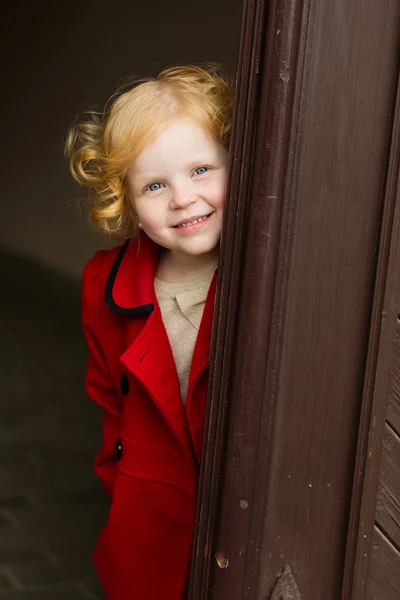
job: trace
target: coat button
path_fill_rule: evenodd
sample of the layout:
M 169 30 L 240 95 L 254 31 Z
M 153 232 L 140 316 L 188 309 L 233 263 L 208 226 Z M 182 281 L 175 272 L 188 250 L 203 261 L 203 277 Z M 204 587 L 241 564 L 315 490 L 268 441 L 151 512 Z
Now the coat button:
M 129 381 L 126 375 L 124 374 L 122 374 L 120 380 L 120 388 L 122 392 L 123 395 L 127 395 L 129 392 Z
M 119 437 L 115 445 L 117 459 L 120 460 L 122 456 L 123 448 L 122 443 L 120 438 Z

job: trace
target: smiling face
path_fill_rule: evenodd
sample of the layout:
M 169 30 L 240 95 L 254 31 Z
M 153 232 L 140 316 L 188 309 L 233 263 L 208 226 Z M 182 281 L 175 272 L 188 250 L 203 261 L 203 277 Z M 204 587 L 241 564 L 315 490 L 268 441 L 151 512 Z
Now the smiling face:
M 192 121 L 181 118 L 172 122 L 138 157 L 128 173 L 128 189 L 143 229 L 152 240 L 167 250 L 174 259 L 184 261 L 190 258 L 195 262 L 206 262 L 214 255 L 219 242 L 222 225 L 227 176 L 227 164 L 228 154 L 225 148 L 215 142 L 206 131 Z

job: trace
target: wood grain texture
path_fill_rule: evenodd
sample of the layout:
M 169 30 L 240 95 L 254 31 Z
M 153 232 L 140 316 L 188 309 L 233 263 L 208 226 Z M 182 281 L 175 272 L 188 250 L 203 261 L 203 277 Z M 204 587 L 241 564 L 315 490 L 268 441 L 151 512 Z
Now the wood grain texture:
M 389 537 L 392 543 L 400 550 L 400 438 L 390 426 L 386 424 L 383 440 L 383 447 L 380 468 L 379 484 L 377 497 L 376 520 L 382 532 Z
M 397 80 L 397 93 L 392 112 L 393 120 L 388 146 L 389 152 L 387 175 L 384 190 L 382 222 L 379 240 L 379 246 L 368 350 L 360 415 L 360 420 L 353 489 L 348 531 L 348 538 L 343 579 L 342 600 L 364 600 L 368 578 L 373 529 L 376 515 L 382 444 L 390 401 L 397 386 L 398 320 L 400 289 L 400 242 L 399 233 L 400 211 L 400 197 L 398 192 L 400 165 L 400 90 L 398 78 L 398 70 L 393 67 L 393 75 Z M 388 23 L 395 28 L 393 41 L 398 55 L 399 4 L 389 2 L 385 4 L 387 20 L 391 16 Z M 392 416 L 396 417 L 393 409 Z
M 374 2 L 311 2 L 309 15 L 304 12 L 303 28 L 307 31 L 304 42 L 306 59 L 304 77 L 298 80 L 299 113 L 294 115 L 294 123 L 303 122 L 300 132 L 294 128 L 291 143 L 297 180 L 289 181 L 284 191 L 293 215 L 293 245 L 287 279 L 289 285 L 285 317 L 276 324 L 284 329 L 278 384 L 274 372 L 267 376 L 264 395 L 266 409 L 262 429 L 274 428 L 273 456 L 263 543 L 263 567 L 262 589 L 267 599 L 283 559 L 291 565 L 302 597 L 314 600 L 336 600 L 341 596 L 356 446 L 376 271 L 377 247 L 382 221 L 382 198 L 387 170 L 388 147 L 392 126 L 392 111 L 397 82 L 400 5 L 396 0 Z M 274 394 L 276 411 L 274 425 L 267 412 Z M 258 501 L 267 490 L 260 485 Z M 259 452 L 258 458 L 260 474 L 263 458 Z M 276 338 L 272 337 L 271 347 L 276 348 Z
M 398 600 L 400 597 L 400 554 L 396 548 L 391 544 L 379 530 L 376 526 L 373 532 L 370 568 L 367 584 L 367 591 L 365 597 L 369 600 Z
M 390 386 L 387 410 L 387 420 L 396 431 L 400 434 L 400 322 L 398 317 L 396 322 L 396 326 L 394 335 L 392 339 L 392 360 L 390 376 Z

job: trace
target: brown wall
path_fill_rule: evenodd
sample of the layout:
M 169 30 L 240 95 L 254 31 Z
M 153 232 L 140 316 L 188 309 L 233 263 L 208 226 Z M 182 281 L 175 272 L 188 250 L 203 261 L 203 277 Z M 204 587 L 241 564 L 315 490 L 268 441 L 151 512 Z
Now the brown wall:
M 177 0 L 172 4 L 166 0 L 140 2 L 118 0 L 112 3 L 102 0 L 55 2 L 39 0 L 33 3 L 13 2 L 2 16 L 0 25 L 2 81 L 1 107 L 2 111 L 0 244 L 78 277 L 84 263 L 96 249 L 107 244 L 102 237 L 91 231 L 83 216 L 78 215 L 76 200 L 77 191 L 72 184 L 62 154 L 63 139 L 67 127 L 74 115 L 90 106 L 103 104 L 121 79 L 134 73 L 142 75 L 153 74 L 166 65 L 182 62 L 220 61 L 233 71 L 236 65 L 242 3 L 236 2 L 206 0 L 200 4 Z

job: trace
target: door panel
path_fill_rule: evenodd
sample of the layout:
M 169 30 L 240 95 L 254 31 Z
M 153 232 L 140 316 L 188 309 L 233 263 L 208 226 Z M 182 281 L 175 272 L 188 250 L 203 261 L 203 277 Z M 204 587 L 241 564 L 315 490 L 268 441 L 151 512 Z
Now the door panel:
M 370 570 L 368 579 L 367 596 L 368 600 L 398 600 L 400 596 L 400 555 L 396 548 L 388 541 L 379 529 L 375 526 L 373 531 L 372 544 L 372 556 Z
M 399 552 L 400 546 L 400 439 L 396 432 L 391 428 L 389 423 L 387 423 L 385 429 L 383 440 L 383 448 L 380 469 L 380 474 L 377 498 L 376 512 L 375 516 L 376 524 L 382 533 L 386 535 Z
M 400 544 L 399 526 L 400 486 L 399 404 L 400 348 L 400 325 L 398 316 L 400 304 L 400 196 L 399 192 L 400 154 L 400 94 L 398 89 L 393 113 L 394 117 L 390 142 L 388 146 L 388 168 L 381 228 L 377 272 L 374 288 L 374 304 L 371 321 L 367 365 L 365 374 L 352 502 L 342 599 L 362 600 L 367 596 L 379 600 L 378 589 L 386 590 L 382 598 L 398 597 L 397 568 Z M 389 564 L 395 570 L 389 575 L 385 574 Z M 397 69 L 394 73 L 397 78 Z

